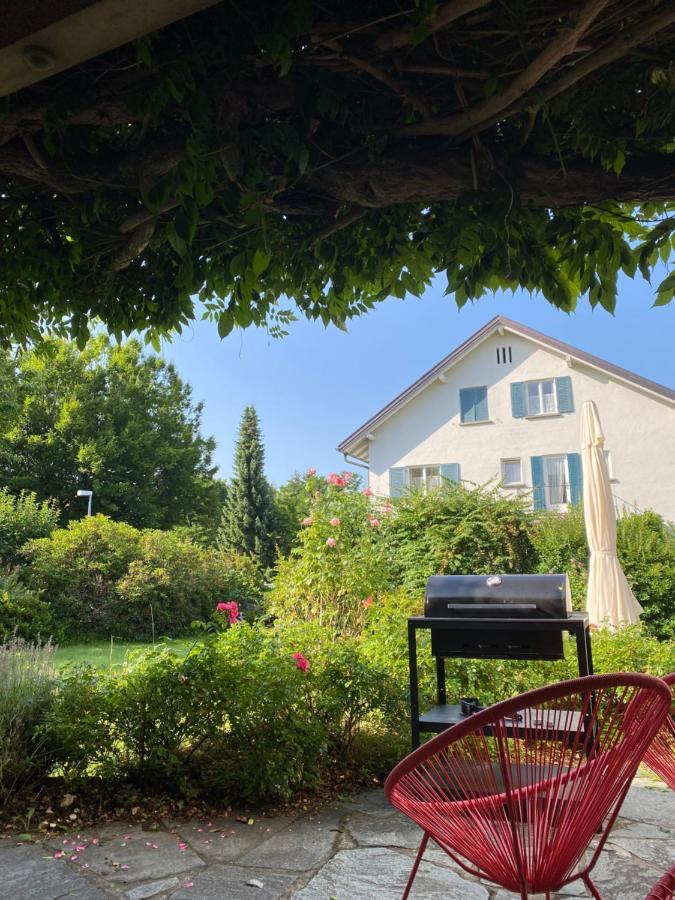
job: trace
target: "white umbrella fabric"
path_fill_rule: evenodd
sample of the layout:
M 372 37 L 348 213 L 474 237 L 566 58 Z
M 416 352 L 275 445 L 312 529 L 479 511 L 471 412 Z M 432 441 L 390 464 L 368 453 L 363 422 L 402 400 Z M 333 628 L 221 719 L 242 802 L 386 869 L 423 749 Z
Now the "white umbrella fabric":
M 605 440 L 596 406 L 593 401 L 587 401 L 583 404 L 582 419 L 583 501 L 585 525 L 590 554 L 586 604 L 591 624 L 618 627 L 634 624 L 638 622 L 642 608 L 634 596 L 617 557 L 616 542 L 616 517 L 604 447 Z

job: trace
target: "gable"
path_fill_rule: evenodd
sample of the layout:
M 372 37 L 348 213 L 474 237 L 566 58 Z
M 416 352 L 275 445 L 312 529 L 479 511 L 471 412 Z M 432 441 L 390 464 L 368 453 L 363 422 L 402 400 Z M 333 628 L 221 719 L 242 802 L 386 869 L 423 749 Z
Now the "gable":
M 340 452 L 367 460 L 369 443 L 374 439 L 376 430 L 412 402 L 418 403 L 422 394 L 432 390 L 434 385 L 441 386 L 452 383 L 457 391 L 462 386 L 490 385 L 509 377 L 513 381 L 554 377 L 566 369 L 569 375 L 575 368 L 593 371 L 668 404 L 675 404 L 675 391 L 665 387 L 504 317 L 497 317 L 488 323 L 394 399 L 342 442 L 337 448 Z M 429 410 L 430 395 L 422 406 Z M 452 404 L 443 414 L 452 415 Z

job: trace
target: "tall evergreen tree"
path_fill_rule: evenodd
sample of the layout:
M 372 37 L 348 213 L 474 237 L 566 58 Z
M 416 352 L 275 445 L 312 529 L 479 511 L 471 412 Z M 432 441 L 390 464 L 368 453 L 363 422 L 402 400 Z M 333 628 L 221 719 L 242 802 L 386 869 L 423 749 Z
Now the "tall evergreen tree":
M 272 490 L 264 475 L 264 448 L 257 414 L 254 406 L 250 405 L 245 408 L 242 418 L 236 447 L 234 476 L 228 487 L 219 536 L 220 546 L 251 556 L 265 569 L 274 563 L 274 542 L 272 534 L 275 520 Z

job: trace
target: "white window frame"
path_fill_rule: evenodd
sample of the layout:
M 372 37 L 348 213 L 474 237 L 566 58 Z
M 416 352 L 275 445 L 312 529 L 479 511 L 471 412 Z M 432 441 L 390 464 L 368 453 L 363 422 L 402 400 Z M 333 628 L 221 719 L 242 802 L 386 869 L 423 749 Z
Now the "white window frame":
M 543 456 L 544 493 L 545 499 L 545 508 L 550 510 L 559 511 L 566 511 L 571 501 L 571 482 L 569 468 L 569 454 L 550 454 Z M 570 500 L 566 503 L 555 504 L 551 503 L 549 485 L 546 476 L 546 461 L 552 459 L 563 459 L 565 472 L 564 475 L 567 488 L 567 493 Z
M 614 472 L 613 461 L 611 451 L 607 449 L 603 449 L 604 456 L 607 466 L 610 482 L 616 482 L 617 480 Z
M 503 487 L 519 487 L 524 485 L 523 479 L 522 458 L 511 457 L 513 458 L 503 458 L 500 462 L 501 479 Z M 519 467 L 519 478 L 515 481 L 505 481 L 505 464 L 509 463 L 517 463 Z
M 525 395 L 526 417 L 533 418 L 559 414 L 559 408 L 557 386 L 555 377 L 532 380 L 525 382 Z M 553 410 L 544 411 L 543 392 L 543 383 L 551 382 L 553 386 L 553 392 L 554 406 Z M 531 412 L 530 407 L 529 386 L 534 384 L 538 385 L 538 395 L 540 412 Z
M 439 488 L 442 483 L 441 464 L 427 464 L 425 465 L 414 465 L 406 467 L 406 484 L 408 488 L 415 488 L 412 482 L 412 469 L 421 469 L 423 484 L 421 490 L 425 493 L 429 490 L 428 479 L 431 477 L 439 477 Z M 438 469 L 438 472 L 431 475 L 428 475 L 427 469 Z

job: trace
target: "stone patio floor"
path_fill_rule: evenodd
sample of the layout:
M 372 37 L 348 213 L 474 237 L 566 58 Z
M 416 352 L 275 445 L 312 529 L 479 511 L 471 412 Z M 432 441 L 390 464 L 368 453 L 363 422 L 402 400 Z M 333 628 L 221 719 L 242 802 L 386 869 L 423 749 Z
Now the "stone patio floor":
M 174 900 L 395 900 L 400 897 L 419 841 L 420 831 L 389 806 L 381 791 L 374 790 L 328 805 L 317 813 L 254 819 L 251 823 L 236 821 L 236 814 L 207 821 L 163 821 L 155 832 L 127 824 L 106 825 L 96 830 L 20 844 L 10 839 L 0 842 L 0 897 L 15 900 L 102 900 L 106 898 Z M 606 900 L 643 900 L 649 888 L 675 858 L 675 793 L 637 781 L 632 788 L 593 876 Z M 462 874 L 443 852 L 429 846 L 410 897 L 455 900 L 506 900 L 515 896 Z M 579 881 L 556 896 L 568 898 L 587 896 Z

